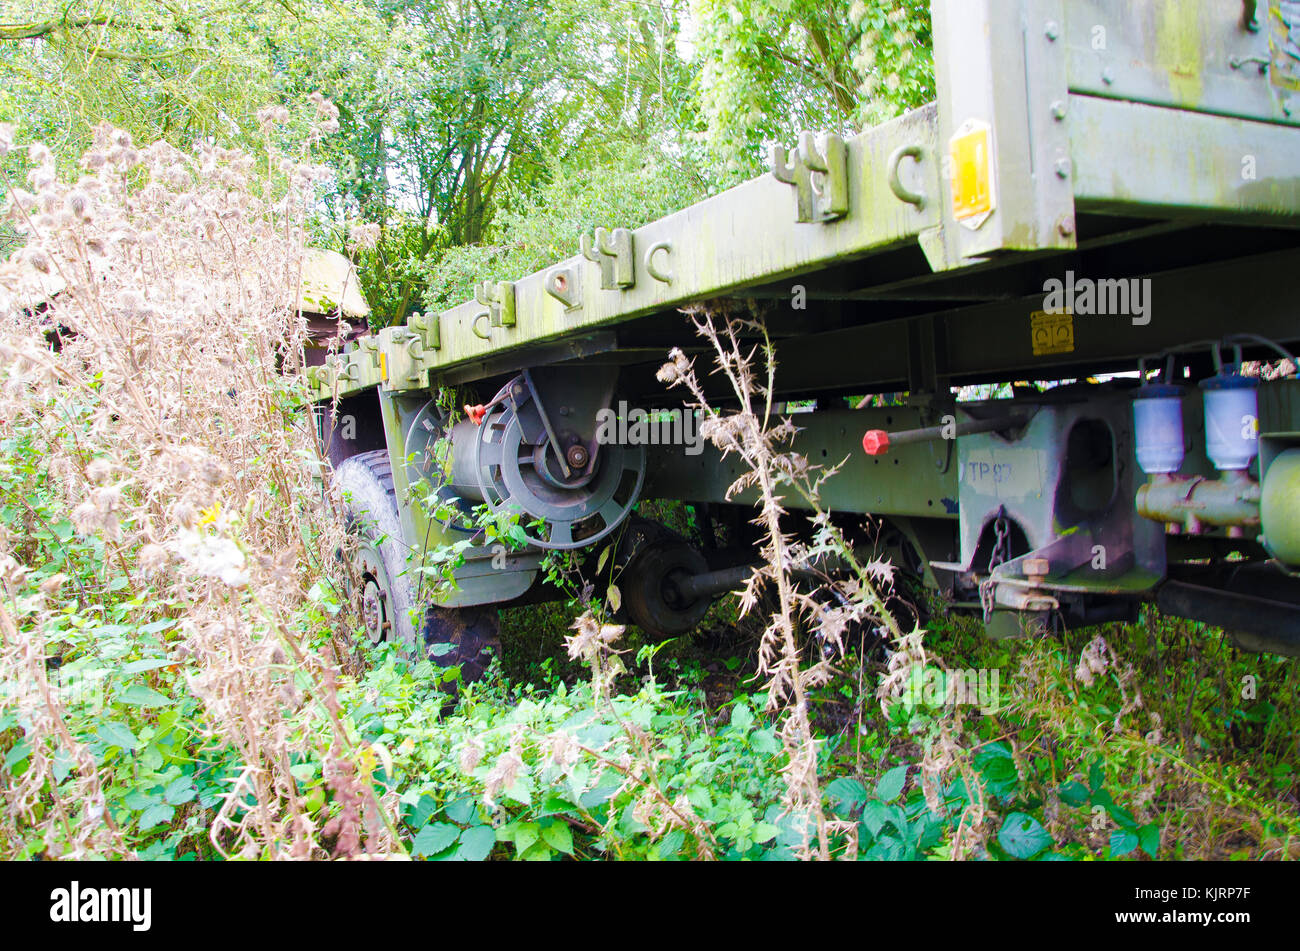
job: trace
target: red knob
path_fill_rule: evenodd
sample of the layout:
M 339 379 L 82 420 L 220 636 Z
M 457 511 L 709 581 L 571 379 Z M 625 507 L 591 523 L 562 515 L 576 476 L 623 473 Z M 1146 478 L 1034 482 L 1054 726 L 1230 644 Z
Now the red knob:
M 887 453 L 890 445 L 889 434 L 882 430 L 870 430 L 865 433 L 862 444 L 865 453 L 871 456 L 883 455 Z
M 487 410 L 487 406 L 480 404 L 471 406 L 467 404 L 463 407 L 467 417 L 476 425 L 481 425 Z

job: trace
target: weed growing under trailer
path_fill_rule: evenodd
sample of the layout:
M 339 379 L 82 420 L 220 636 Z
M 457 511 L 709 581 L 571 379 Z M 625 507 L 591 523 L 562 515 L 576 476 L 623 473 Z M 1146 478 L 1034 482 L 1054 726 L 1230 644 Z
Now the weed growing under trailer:
M 429 601 L 424 638 L 455 643 L 467 663 L 494 636 L 495 606 L 538 597 L 544 550 L 617 548 L 624 613 L 651 632 L 679 633 L 697 622 L 713 597 L 740 584 L 755 550 L 690 542 L 630 513 L 638 497 L 689 500 L 704 514 L 704 540 L 719 521 L 742 546 L 752 497 L 725 497 L 742 464 L 709 448 L 600 439 L 601 410 L 634 408 L 682 409 L 654 377 L 672 345 L 711 360 L 679 309 L 699 302 L 760 310 L 775 344 L 777 397 L 817 407 L 798 416 L 795 448 L 815 463 L 848 462 L 823 488 L 822 503 L 842 518 L 872 515 L 876 543 L 960 608 L 982 612 L 990 635 L 1006 636 L 1134 616 L 1141 603 L 1223 627 L 1248 648 L 1300 655 L 1300 382 L 1243 375 L 1241 361 L 1277 361 L 1300 337 L 1300 2 L 1213 0 L 933 0 L 937 102 L 850 138 L 804 133 L 793 149 L 773 148 L 771 173 L 639 228 L 597 228 L 576 256 L 514 282 L 484 279 L 472 302 L 367 336 L 311 373 L 329 454 L 359 516 L 370 636 L 419 641 L 408 609 Z M 532 541 L 521 551 L 481 544 L 468 512 L 480 503 L 520 515 Z M 469 543 L 453 587 L 431 591 L 410 568 L 456 540 Z M 1013 381 L 1085 381 L 1044 389 L 1018 385 L 1009 399 L 956 402 L 957 386 Z M 450 389 L 471 394 L 471 417 L 453 423 L 435 396 Z M 841 397 L 904 392 L 902 404 L 853 409 Z M 441 521 L 412 499 L 437 494 L 461 514 Z

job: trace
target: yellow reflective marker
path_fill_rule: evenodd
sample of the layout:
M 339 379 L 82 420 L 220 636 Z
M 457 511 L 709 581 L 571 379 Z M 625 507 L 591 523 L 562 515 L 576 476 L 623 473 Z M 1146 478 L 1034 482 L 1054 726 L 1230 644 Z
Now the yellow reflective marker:
M 381 379 L 384 383 L 388 383 L 388 379 L 386 355 L 382 350 L 379 353 L 379 366 Z
M 1075 348 L 1073 318 L 1069 311 L 1054 314 L 1043 311 L 1037 311 L 1031 314 L 1031 330 L 1032 350 L 1034 356 L 1073 352 Z
M 949 142 L 950 177 L 954 218 L 970 229 L 978 229 L 996 208 L 996 188 L 992 168 L 992 144 L 991 127 L 987 122 L 968 118 L 958 129 Z

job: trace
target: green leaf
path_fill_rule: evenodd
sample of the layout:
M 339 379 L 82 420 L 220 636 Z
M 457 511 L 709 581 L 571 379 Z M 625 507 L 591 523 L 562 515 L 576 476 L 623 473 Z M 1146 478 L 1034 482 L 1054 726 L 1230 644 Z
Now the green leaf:
M 445 813 L 448 818 L 457 824 L 466 825 L 477 815 L 477 803 L 473 796 L 462 796 L 448 804 L 445 808 Z
M 1019 773 L 1009 747 L 1000 742 L 991 745 L 975 756 L 975 765 L 993 795 L 1008 795 L 1015 791 L 1020 782 Z
M 148 795 L 138 790 L 132 790 L 123 797 L 123 803 L 130 809 L 136 811 L 142 811 L 158 803 L 156 797 Z
M 681 829 L 674 829 L 667 833 L 660 841 L 657 846 L 657 854 L 660 859 L 665 859 L 678 855 L 685 841 L 685 836 Z
M 11 770 L 17 765 L 25 760 L 29 757 L 31 750 L 31 746 L 29 742 L 25 739 L 19 739 L 7 753 L 4 762 L 6 768 Z
M 170 705 L 173 701 L 164 695 L 144 685 L 134 685 L 118 693 L 117 698 L 120 702 L 133 706 L 146 707 L 154 707 Z
M 415 838 L 412 849 L 414 854 L 421 857 L 437 854 L 444 851 L 456 842 L 460 834 L 460 829 L 456 826 L 449 823 L 431 823 L 423 828 Z
M 467 861 L 482 861 L 489 856 L 497 841 L 496 832 L 490 825 L 478 825 L 461 832 L 458 857 Z
M 171 806 L 164 804 L 156 804 L 145 810 L 140 817 L 138 827 L 141 832 L 160 824 L 169 823 L 174 816 L 175 811 Z
M 621 784 L 599 786 L 586 792 L 581 796 L 580 803 L 583 808 L 592 809 L 604 804 L 621 788 Z
M 867 798 L 867 792 L 864 786 L 858 780 L 847 777 L 840 777 L 828 784 L 825 793 L 831 805 L 832 810 L 838 815 L 847 816 L 856 810 Z
M 1073 807 L 1081 807 L 1089 801 L 1089 790 L 1081 783 L 1072 779 L 1059 788 L 1059 795 L 1062 801 Z
M 513 831 L 513 839 L 517 853 L 521 856 L 535 843 L 539 841 L 541 837 L 540 825 L 533 822 L 527 822 L 516 825 Z
M 542 828 L 541 836 L 543 840 L 556 851 L 566 854 L 573 854 L 572 833 L 567 823 L 557 820 Z
M 197 790 L 189 777 L 181 777 L 167 786 L 164 792 L 165 801 L 173 805 L 181 805 L 194 799 L 197 795 Z
M 777 826 L 766 822 L 759 822 L 754 826 L 753 833 L 753 839 L 755 843 L 762 844 L 767 842 L 776 837 L 780 830 Z
M 901 792 L 906 780 L 908 767 L 904 764 L 890 770 L 883 775 L 876 786 L 876 796 L 886 802 L 892 802 Z
M 872 800 L 867 802 L 863 810 L 862 823 L 872 837 L 877 836 L 886 823 L 892 821 L 893 812 L 886 804 L 877 800 Z
M 743 703 L 737 703 L 732 708 L 730 722 L 730 726 L 742 733 L 748 733 L 754 722 L 754 715 L 747 705 Z
M 1031 815 L 1014 811 L 1007 816 L 998 834 L 998 842 L 1009 855 L 1019 859 L 1030 859 L 1052 845 L 1051 837 L 1039 821 Z
M 110 721 L 100 725 L 96 731 L 96 735 L 110 746 L 116 746 L 128 751 L 134 751 L 139 748 L 140 742 L 125 723 L 118 721 Z
M 875 843 L 866 853 L 864 857 L 869 860 L 878 861 L 897 861 L 903 858 L 904 850 L 903 842 L 892 836 L 886 836 Z
M 543 841 L 538 840 L 526 850 L 520 853 L 519 858 L 523 861 L 549 861 L 554 851 Z
M 768 755 L 776 753 L 780 750 L 780 744 L 771 730 L 767 729 L 753 731 L 749 737 L 749 745 L 756 753 Z
M 1160 841 L 1160 829 L 1157 823 L 1153 822 L 1139 828 L 1138 833 L 1139 843 L 1142 850 L 1153 859 L 1156 857 Z
M 1112 857 L 1127 855 L 1139 846 L 1139 835 L 1131 829 L 1123 828 L 1113 831 L 1110 838 L 1110 848 Z

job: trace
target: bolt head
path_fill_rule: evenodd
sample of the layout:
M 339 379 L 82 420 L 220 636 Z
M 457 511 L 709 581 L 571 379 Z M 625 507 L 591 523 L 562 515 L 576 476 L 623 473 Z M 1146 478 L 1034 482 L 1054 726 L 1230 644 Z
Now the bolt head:
M 1044 32 L 1049 41 L 1054 41 L 1058 39 L 1060 35 L 1060 29 L 1059 25 L 1056 21 L 1052 20 L 1046 23 Z
M 1050 568 L 1050 564 L 1047 558 L 1025 558 L 1021 564 L 1025 575 L 1028 577 L 1041 577 L 1046 576 Z
M 1055 163 L 1054 168 L 1058 177 L 1064 179 L 1069 177 L 1071 170 L 1071 161 L 1067 158 L 1060 158 Z
M 1067 113 L 1067 108 L 1064 100 L 1055 100 L 1051 105 L 1051 113 L 1056 120 L 1063 120 Z
M 868 430 L 863 437 L 863 448 L 865 453 L 870 456 L 879 456 L 887 453 L 890 445 L 889 434 L 882 430 Z

